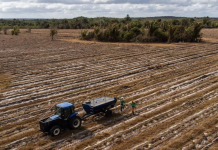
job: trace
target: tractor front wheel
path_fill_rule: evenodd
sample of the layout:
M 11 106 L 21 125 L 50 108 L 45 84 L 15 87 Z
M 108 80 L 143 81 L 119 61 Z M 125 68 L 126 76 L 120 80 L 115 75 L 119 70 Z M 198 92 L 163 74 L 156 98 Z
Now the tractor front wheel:
M 61 132 L 61 128 L 59 126 L 55 126 L 51 128 L 50 132 L 51 136 L 58 136 Z
M 80 127 L 81 125 L 81 118 L 77 116 L 76 116 L 72 118 L 71 118 L 69 122 L 69 127 L 72 129 L 76 129 Z

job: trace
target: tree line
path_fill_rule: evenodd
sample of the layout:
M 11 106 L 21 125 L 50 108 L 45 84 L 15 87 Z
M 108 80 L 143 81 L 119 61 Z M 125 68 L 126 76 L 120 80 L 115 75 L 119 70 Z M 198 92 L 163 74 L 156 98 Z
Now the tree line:
M 192 18 L 184 18 L 179 20 L 173 19 L 175 20 L 163 20 L 159 19 L 151 21 L 146 20 L 145 22 L 141 22 L 136 20 L 132 20 L 128 14 L 122 22 L 117 22 L 113 23 L 111 22 L 107 27 L 103 29 L 99 26 L 95 26 L 93 31 L 88 32 L 88 30 L 82 30 L 81 35 L 82 39 L 87 40 L 93 40 L 111 42 L 169 42 L 167 43 L 176 42 L 200 42 L 202 35 L 200 32 L 202 28 L 210 26 L 213 22 L 207 17 L 202 19 L 202 22 L 198 22 Z M 215 23 L 215 28 L 218 25 Z
M 126 24 L 126 17 L 124 18 L 112 18 L 100 17 L 94 18 L 80 17 L 76 17 L 78 18 L 70 19 L 0 19 L 0 27 L 13 28 L 14 26 L 18 26 L 20 28 L 25 28 L 30 27 L 36 29 L 38 28 L 43 29 L 47 29 L 51 28 L 56 25 L 57 29 L 92 29 L 97 26 L 101 28 L 105 28 L 114 23 L 122 24 Z M 210 17 L 198 18 L 181 18 L 175 19 L 172 17 L 167 18 L 165 17 L 159 18 L 161 19 L 155 18 L 152 19 L 148 18 L 131 18 L 130 22 L 134 22 L 142 26 L 146 26 L 147 25 L 147 21 L 160 20 L 160 19 L 165 20 L 173 20 L 173 24 L 177 24 L 181 21 L 186 23 L 189 19 L 194 20 L 203 24 L 205 28 L 218 28 L 218 20 L 209 18 Z
M 94 40 L 112 42 L 169 42 L 199 42 L 202 36 L 200 32 L 202 28 L 217 28 L 218 26 L 217 20 L 212 19 L 208 17 L 200 18 L 183 18 L 165 17 L 152 19 L 144 18 L 132 18 L 128 15 L 124 18 L 111 18 L 101 17 L 93 18 L 79 17 L 72 19 L 32 19 L 28 20 L 16 19 L 0 19 L 0 31 L 2 30 L 4 34 L 7 34 L 7 30 L 12 28 L 11 33 L 13 35 L 18 35 L 20 32 L 20 28 L 25 28 L 28 30 L 25 32 L 31 32 L 31 28 L 41 28 L 45 29 L 50 28 L 51 32 L 50 34 L 53 40 L 53 36 L 57 34 L 57 29 L 82 29 L 81 34 L 82 39 L 87 40 Z M 86 29 L 95 29 L 90 32 Z

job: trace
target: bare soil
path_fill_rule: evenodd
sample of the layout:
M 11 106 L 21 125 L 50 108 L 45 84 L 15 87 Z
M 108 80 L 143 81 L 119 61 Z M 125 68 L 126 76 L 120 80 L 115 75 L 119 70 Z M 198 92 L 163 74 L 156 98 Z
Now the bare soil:
M 150 149 L 154 150 L 159 149 L 168 150 L 217 149 L 218 134 L 217 130 L 218 126 L 218 47 L 218 29 L 203 29 L 203 43 L 175 43 L 171 44 L 157 43 L 108 43 L 93 41 L 86 41 L 80 40 L 81 30 L 59 30 L 53 41 L 49 35 L 49 30 L 33 29 L 31 34 L 22 29 L 20 35 L 16 36 L 0 34 L 0 110 L 1 114 L 0 123 L 0 149 L 34 149 L 38 150 L 51 149 L 57 150 L 86 149 Z M 55 104 L 66 101 L 74 103 L 80 116 L 84 113 L 81 105 L 84 101 L 103 96 L 123 97 L 128 106 L 121 113 L 118 102 L 113 111 L 113 117 L 107 118 L 100 116 L 93 117 L 82 123 L 82 127 L 77 130 L 65 130 L 59 137 L 51 137 L 39 132 L 39 120 L 52 114 L 53 110 L 49 111 Z M 133 100 L 136 102 L 136 115 L 132 115 L 129 103 Z

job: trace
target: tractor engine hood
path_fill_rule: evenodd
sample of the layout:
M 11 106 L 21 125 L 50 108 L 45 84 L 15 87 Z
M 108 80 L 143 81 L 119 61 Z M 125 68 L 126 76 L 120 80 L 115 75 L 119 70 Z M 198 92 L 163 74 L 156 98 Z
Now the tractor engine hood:
M 59 116 L 61 115 L 54 115 L 50 117 L 50 119 L 55 120 L 61 117 Z

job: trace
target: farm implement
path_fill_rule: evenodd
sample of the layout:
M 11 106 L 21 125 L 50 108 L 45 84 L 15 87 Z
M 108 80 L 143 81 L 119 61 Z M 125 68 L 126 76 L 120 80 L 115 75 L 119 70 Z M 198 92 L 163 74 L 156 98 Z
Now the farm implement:
M 55 107 L 55 111 L 54 115 L 51 116 L 43 119 L 39 121 L 40 127 L 40 131 L 41 131 L 52 136 L 56 136 L 60 134 L 61 130 L 69 128 L 70 129 L 76 129 L 80 127 L 81 126 L 81 122 L 85 120 L 87 118 L 93 115 L 100 114 L 98 113 L 102 113 L 107 117 L 108 117 L 112 115 L 112 110 L 109 110 L 114 107 L 118 99 L 114 98 L 106 97 L 102 97 L 89 101 L 87 101 L 82 104 L 83 108 L 86 113 L 82 116 L 78 116 L 78 112 L 75 112 L 75 108 L 73 104 L 68 102 L 64 102 L 56 105 Z

